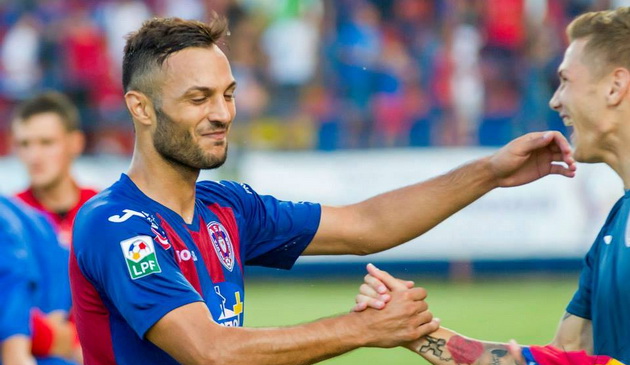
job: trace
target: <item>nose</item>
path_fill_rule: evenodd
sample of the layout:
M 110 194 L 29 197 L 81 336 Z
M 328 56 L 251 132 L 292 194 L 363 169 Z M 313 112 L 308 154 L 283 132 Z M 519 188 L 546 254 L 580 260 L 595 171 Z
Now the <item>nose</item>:
M 227 100 L 222 96 L 217 96 L 213 104 L 213 108 L 208 115 L 208 119 L 211 121 L 221 122 L 222 124 L 226 124 L 230 123 L 233 117 L 233 113 L 234 107 L 233 102 Z
M 549 102 L 549 104 L 550 108 L 556 111 L 559 111 L 561 106 L 561 104 L 558 97 L 558 90 L 556 90 L 553 95 Z

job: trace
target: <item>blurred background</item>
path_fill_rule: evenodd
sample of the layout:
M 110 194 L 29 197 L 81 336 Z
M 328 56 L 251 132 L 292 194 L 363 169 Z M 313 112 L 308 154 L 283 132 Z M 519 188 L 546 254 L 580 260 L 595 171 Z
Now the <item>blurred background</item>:
M 527 132 L 550 129 L 570 134 L 547 104 L 557 84 L 556 71 L 567 45 L 564 28 L 573 17 L 583 12 L 630 5 L 628 0 L 93 0 L 0 0 L 0 193 L 12 194 L 27 185 L 26 173 L 12 155 L 8 123 L 16 103 L 49 88 L 66 93 L 80 108 L 82 126 L 88 137 L 87 151 L 75 168 L 80 182 L 104 189 L 125 171 L 133 148 L 133 129 L 123 103 L 120 79 L 124 36 L 153 15 L 205 20 L 215 11 L 229 18 L 231 32 L 226 50 L 238 83 L 236 119 L 231 134 L 230 156 L 226 167 L 202 174 L 203 179 L 236 179 L 251 184 L 256 191 L 284 199 L 317 201 L 328 204 L 346 204 L 439 174 L 465 162 L 490 153 L 513 138 Z M 351 308 L 366 262 L 374 262 L 395 273 L 427 286 L 436 303 L 431 305 L 446 325 L 469 335 L 501 341 L 514 337 L 519 341 L 543 343 L 549 340 L 576 284 L 581 261 L 614 201 L 624 193 L 620 182 L 608 167 L 580 165 L 575 180 L 552 177 L 528 186 L 492 192 L 429 233 L 400 248 L 368 257 L 307 258 L 289 273 L 251 268 L 249 285 L 247 326 L 297 323 Z M 416 363 L 418 358 L 401 350 L 361 350 L 329 364 Z

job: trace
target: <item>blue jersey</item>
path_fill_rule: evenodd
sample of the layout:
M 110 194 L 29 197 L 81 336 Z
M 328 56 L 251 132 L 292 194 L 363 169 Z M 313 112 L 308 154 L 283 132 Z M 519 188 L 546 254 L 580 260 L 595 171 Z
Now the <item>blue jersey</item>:
M 0 341 L 14 335 L 31 335 L 30 322 L 30 312 L 35 307 L 46 313 L 57 310 L 69 312 L 71 299 L 68 275 L 68 261 L 69 253 L 58 241 L 54 230 L 47 218 L 33 209 L 19 202 L 0 196 L 0 294 Z M 38 365 L 70 364 L 64 360 L 53 357 L 37 358 Z
M 289 269 L 311 240 L 318 228 L 321 210 L 318 204 L 280 201 L 272 197 L 258 195 L 249 186 L 233 182 L 202 182 L 197 184 L 194 218 L 189 225 L 177 214 L 143 194 L 125 174 L 120 180 L 84 205 L 79 212 L 74 225 L 70 272 L 76 322 L 84 353 L 85 364 L 177 364 L 174 359 L 144 338 L 147 331 L 167 313 L 178 307 L 194 302 L 205 302 L 216 323 L 226 326 L 242 326 L 244 311 L 243 265 L 247 264 Z
M 0 334 L 0 342 L 12 336 L 19 335 L 30 336 L 30 312 L 36 301 L 39 276 L 36 263 L 31 249 L 29 233 L 32 222 L 16 203 L 10 199 L 0 196 L 0 294 Z
M 630 226 L 628 222 L 630 206 L 630 190 L 614 205 L 603 227 L 585 258 L 585 264 L 580 277 L 579 287 L 572 300 L 567 307 L 567 312 L 592 321 L 592 327 L 594 342 L 594 354 L 605 355 L 615 358 L 624 363 L 630 363 L 630 295 Z

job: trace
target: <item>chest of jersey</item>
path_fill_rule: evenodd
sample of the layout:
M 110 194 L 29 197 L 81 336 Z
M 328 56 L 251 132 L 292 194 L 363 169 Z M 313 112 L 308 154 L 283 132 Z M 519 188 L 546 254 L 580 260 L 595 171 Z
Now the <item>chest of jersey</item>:
M 242 265 L 240 254 L 240 239 L 237 223 L 231 209 L 217 206 L 202 206 L 198 204 L 193 224 L 187 225 L 170 216 L 171 212 L 163 212 L 157 214 L 157 227 L 153 229 L 155 236 L 155 240 L 162 248 L 170 252 L 186 279 L 204 299 L 215 321 L 221 325 L 230 326 L 241 326 L 243 322 L 244 299 Z

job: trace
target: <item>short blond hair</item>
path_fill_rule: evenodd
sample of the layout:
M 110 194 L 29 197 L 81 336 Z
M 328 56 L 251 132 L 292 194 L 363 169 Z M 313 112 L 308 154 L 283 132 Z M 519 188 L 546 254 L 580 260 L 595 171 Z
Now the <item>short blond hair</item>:
M 595 66 L 595 72 L 600 75 L 615 67 L 623 67 L 630 70 L 630 7 L 622 7 L 612 10 L 589 12 L 581 15 L 572 21 L 567 28 L 567 34 L 570 42 L 580 39 L 588 39 L 584 49 L 585 58 L 584 62 Z

